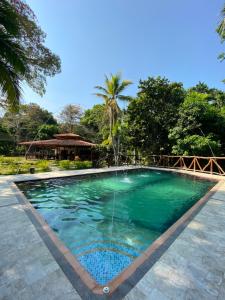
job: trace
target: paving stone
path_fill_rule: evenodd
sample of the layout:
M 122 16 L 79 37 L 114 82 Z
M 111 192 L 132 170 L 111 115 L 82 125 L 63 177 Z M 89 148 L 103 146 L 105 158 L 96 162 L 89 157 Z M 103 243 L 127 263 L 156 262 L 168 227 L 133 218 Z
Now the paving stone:
M 219 189 L 195 217 L 155 264 L 125 297 L 126 300 L 171 300 L 175 299 L 196 300 L 220 300 L 225 299 L 225 238 L 224 234 L 225 216 L 225 182 L 219 186 Z M 14 176 L 0 176 L 0 286 L 0 300 L 54 300 L 77 300 L 81 299 L 49 251 L 24 211 L 22 205 L 18 204 L 13 191 L 10 187 L 10 181 L 16 181 L 76 175 L 77 174 L 89 174 L 94 173 L 95 169 L 90 170 L 54 172 L 42 174 L 21 174 Z M 109 169 L 99 169 L 98 172 L 107 172 Z M 206 173 L 203 177 L 210 178 Z M 178 173 L 186 173 L 182 171 Z M 222 178 L 218 176 L 214 178 Z
M 138 287 L 134 287 L 128 294 L 124 299 L 125 300 L 136 300 L 138 299 L 143 300 L 147 300 L 148 298 L 146 297 L 149 297 L 145 295 Z
M 146 298 L 149 300 L 156 300 L 154 299 L 161 300 L 167 300 L 172 299 L 166 296 L 158 290 L 157 289 L 153 289 L 153 290 L 149 296 Z

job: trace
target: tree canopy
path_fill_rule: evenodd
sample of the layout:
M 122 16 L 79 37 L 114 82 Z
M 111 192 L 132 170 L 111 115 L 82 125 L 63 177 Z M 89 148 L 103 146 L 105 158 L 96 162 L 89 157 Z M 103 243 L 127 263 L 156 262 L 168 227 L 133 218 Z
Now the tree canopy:
M 159 77 L 156 78 L 150 77 L 146 80 L 140 80 L 139 89 L 137 97 L 131 101 L 128 107 L 128 120 L 129 134 L 131 138 L 131 144 L 140 150 L 149 153 L 168 153 L 171 148 L 170 142 L 168 138 L 168 131 L 175 125 L 177 112 L 180 103 L 184 100 L 185 92 L 182 83 L 170 82 L 168 79 Z
M 53 76 L 59 72 L 60 72 L 60 60 L 58 56 L 53 53 L 44 45 L 45 41 L 46 35 L 38 25 L 36 17 L 34 13 L 28 5 L 23 0 L 1 0 L 0 5 L 0 105 L 3 106 L 7 105 L 14 110 L 18 109 L 19 103 L 21 96 L 21 84 L 24 81 L 35 91 L 41 95 L 43 95 L 45 91 L 46 81 L 46 76 Z
M 80 106 L 81 105 L 73 104 L 69 104 L 65 106 L 61 112 L 58 118 L 61 123 L 61 127 L 64 132 L 68 132 L 71 133 L 75 132 L 76 125 L 78 124 L 82 115 L 82 110 Z
M 173 154 L 184 155 L 210 155 L 212 156 L 221 152 L 221 143 L 224 140 L 225 120 L 221 113 L 220 109 L 208 101 L 208 95 L 195 92 L 189 92 L 184 101 L 179 108 L 177 121 L 174 127 L 170 131 L 169 137 L 173 144 L 172 151 Z

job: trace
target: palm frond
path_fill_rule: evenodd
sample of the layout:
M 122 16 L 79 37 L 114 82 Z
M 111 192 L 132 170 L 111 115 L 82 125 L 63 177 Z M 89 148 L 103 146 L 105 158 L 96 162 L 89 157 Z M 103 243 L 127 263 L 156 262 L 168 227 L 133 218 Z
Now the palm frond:
M 118 89 L 118 94 L 122 92 L 125 88 L 133 83 L 132 81 L 128 80 L 123 80 Z
M 106 104 L 107 102 L 109 98 L 108 99 L 107 95 L 99 93 L 94 93 L 95 96 L 102 98 L 105 102 Z
M 221 12 L 221 17 L 222 17 L 220 22 L 216 30 L 217 32 L 220 36 L 223 42 L 225 38 L 225 4 Z
M 5 29 L 5 31 L 14 36 L 18 36 L 20 33 L 20 23 L 18 17 L 18 15 L 15 10 L 13 6 L 6 0 L 1 0 L 0 3 L 0 23 Z
M 0 89 L 1 93 L 6 99 L 7 104 L 8 104 L 11 109 L 16 111 L 18 107 L 20 99 L 21 93 L 20 81 L 21 79 L 14 71 L 13 69 L 2 61 L 0 61 Z
M 132 99 L 132 97 L 130 96 L 119 95 L 118 98 L 119 100 L 124 101 L 131 101 Z
M 94 88 L 104 92 L 107 94 L 108 92 L 104 87 L 100 86 L 95 86 Z
M 26 66 L 27 65 L 26 61 L 26 57 L 24 51 L 18 43 L 14 41 L 12 37 L 0 31 L 0 56 L 3 59 L 15 69 L 15 71 L 19 73 L 24 75 L 25 74 L 27 69 Z

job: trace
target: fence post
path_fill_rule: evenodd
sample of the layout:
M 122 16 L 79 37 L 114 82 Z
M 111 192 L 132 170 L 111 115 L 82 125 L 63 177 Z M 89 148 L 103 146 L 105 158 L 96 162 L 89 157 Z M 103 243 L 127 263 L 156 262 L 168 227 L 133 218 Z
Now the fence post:
M 196 172 L 196 158 L 194 156 L 194 172 Z

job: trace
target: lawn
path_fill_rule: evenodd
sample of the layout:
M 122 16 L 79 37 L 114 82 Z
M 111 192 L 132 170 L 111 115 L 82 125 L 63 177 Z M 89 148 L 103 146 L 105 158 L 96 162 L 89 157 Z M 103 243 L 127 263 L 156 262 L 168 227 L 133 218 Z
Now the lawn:
M 35 168 L 35 172 L 46 172 L 54 170 L 74 170 L 78 169 L 91 168 L 92 166 L 92 162 L 88 161 L 63 161 L 45 160 L 27 159 L 27 160 L 23 157 L 12 157 L 0 156 L 0 175 L 8 175 L 23 174 L 30 173 L 30 168 Z

